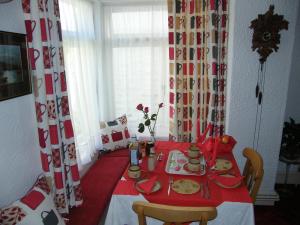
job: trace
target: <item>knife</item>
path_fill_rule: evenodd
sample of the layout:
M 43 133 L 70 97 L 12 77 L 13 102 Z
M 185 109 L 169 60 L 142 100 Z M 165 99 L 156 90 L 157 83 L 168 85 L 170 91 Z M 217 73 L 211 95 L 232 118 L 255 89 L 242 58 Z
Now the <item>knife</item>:
M 173 182 L 173 178 L 171 177 L 170 176 L 169 180 L 168 193 L 168 195 L 169 197 L 170 193 L 171 186 Z
M 202 199 L 204 196 L 204 190 L 203 183 L 200 183 L 200 193 Z
M 206 186 L 205 184 L 206 188 L 206 198 L 209 199 L 210 199 L 210 192 L 208 184 L 208 181 L 206 181 Z

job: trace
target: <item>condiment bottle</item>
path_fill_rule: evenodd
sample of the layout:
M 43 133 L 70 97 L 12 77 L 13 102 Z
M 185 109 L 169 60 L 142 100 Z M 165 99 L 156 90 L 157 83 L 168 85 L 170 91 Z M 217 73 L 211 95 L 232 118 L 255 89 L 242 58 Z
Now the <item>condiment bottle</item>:
M 156 163 L 156 154 L 154 153 L 150 153 L 148 157 L 148 169 L 149 171 L 153 171 L 155 169 Z

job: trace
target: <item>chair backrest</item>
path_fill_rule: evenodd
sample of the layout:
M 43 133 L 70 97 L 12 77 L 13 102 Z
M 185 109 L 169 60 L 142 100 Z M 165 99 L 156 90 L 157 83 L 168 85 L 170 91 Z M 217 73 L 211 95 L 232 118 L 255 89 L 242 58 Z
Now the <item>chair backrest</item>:
M 187 222 L 195 221 L 199 221 L 199 225 L 206 225 L 208 220 L 212 220 L 217 217 L 217 212 L 215 207 L 184 207 L 164 205 L 151 203 L 140 201 L 135 201 L 132 206 L 133 210 L 137 213 L 138 217 L 139 225 L 146 225 L 146 217 L 151 217 L 163 221 L 165 225 L 171 225 L 171 223 L 175 223 L 177 225 Z
M 243 154 L 247 159 L 244 169 L 243 174 L 245 183 L 249 191 L 251 197 L 253 201 L 253 203 L 255 202 L 258 191 L 261 184 L 264 172 L 263 167 L 263 160 L 260 154 L 254 150 L 250 148 L 246 148 L 243 150 Z

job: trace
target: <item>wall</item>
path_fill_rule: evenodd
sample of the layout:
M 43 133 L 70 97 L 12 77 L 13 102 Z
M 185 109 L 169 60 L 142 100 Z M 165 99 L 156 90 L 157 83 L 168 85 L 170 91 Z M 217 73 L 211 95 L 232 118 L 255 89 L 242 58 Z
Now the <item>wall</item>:
M 37 139 L 36 126 L 35 128 L 36 120 L 34 110 L 34 98 L 32 94 L 24 96 L 0 102 L 0 178 L 1 182 L 0 189 L 0 207 L 4 206 L 20 197 L 27 192 L 34 182 L 37 176 L 41 171 Z M 0 4 L 0 30 L 21 33 L 25 33 L 24 22 L 21 5 L 21 1 L 15 0 L 13 2 L 5 4 Z
M 293 118 L 297 123 L 300 123 L 300 102 L 299 98 L 300 94 L 300 56 L 300 41 L 299 43 L 300 37 L 300 3 L 298 9 L 298 17 L 296 25 L 295 35 L 291 67 L 289 85 L 288 91 L 287 102 L 285 113 L 285 121 L 289 121 L 289 117 Z M 296 171 L 298 170 L 298 166 L 292 166 L 288 178 L 288 183 L 300 183 L 300 173 Z M 282 183 L 284 182 L 285 174 L 285 163 L 279 162 L 278 172 L 277 177 L 277 182 Z
M 298 124 L 299 122 L 300 124 L 300 102 L 299 98 L 300 94 L 300 63 L 300 41 L 299 43 L 300 37 L 300 5 L 299 3 L 298 10 L 298 17 L 296 26 L 295 37 L 295 43 L 294 43 L 292 59 L 290 75 L 289 87 L 285 115 L 285 121 L 288 121 L 290 117 L 294 118 Z
M 264 162 L 265 175 L 259 193 L 259 198 L 267 203 L 271 203 L 275 200 L 277 195 L 274 191 L 274 186 L 278 163 L 278 158 L 282 132 L 288 88 L 289 75 L 291 70 L 292 52 L 294 40 L 296 19 L 297 15 L 298 1 L 278 0 L 230 0 L 230 28 L 228 60 L 227 113 L 226 132 L 236 137 L 238 143 L 235 149 L 235 155 L 241 169 L 245 161 L 242 155 L 242 149 L 246 146 L 252 147 L 256 110 L 255 86 L 256 85 L 259 55 L 251 50 L 252 40 L 252 30 L 249 28 L 251 20 L 268 10 L 270 4 L 275 4 L 275 13 L 284 15 L 284 18 L 290 22 L 288 31 L 284 30 L 281 31 L 281 41 L 278 52 L 271 54 L 267 61 L 265 88 L 263 103 L 262 121 L 258 151 L 262 155 Z

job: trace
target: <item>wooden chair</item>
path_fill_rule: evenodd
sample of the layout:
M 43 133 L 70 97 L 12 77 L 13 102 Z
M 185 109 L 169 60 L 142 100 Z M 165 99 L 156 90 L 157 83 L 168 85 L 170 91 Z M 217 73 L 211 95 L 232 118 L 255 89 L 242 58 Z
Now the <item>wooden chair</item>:
M 165 225 L 171 225 L 171 223 L 175 223 L 177 225 L 187 222 L 196 221 L 200 221 L 198 225 L 206 225 L 207 221 L 215 219 L 217 215 L 216 207 L 185 207 L 173 206 L 157 204 L 149 203 L 141 201 L 135 201 L 132 206 L 133 210 L 137 213 L 138 217 L 139 225 L 146 225 L 146 216 L 154 218 L 163 221 Z
M 253 203 L 255 202 L 258 191 L 261 184 L 264 172 L 263 167 L 263 160 L 260 154 L 254 150 L 250 148 L 246 148 L 243 150 L 243 154 L 247 159 L 244 169 L 243 174 L 245 183 L 249 191 L 251 197 L 253 201 Z

